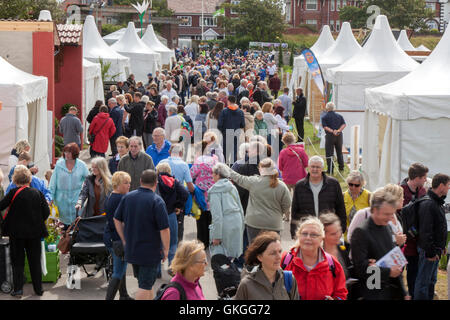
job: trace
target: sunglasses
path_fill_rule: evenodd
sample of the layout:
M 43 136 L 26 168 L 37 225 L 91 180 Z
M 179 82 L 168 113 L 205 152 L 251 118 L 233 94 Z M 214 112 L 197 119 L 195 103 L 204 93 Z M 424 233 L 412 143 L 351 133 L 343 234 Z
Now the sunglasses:
M 349 183 L 347 184 L 351 187 L 360 187 L 361 185 L 362 184 L 357 184 Z

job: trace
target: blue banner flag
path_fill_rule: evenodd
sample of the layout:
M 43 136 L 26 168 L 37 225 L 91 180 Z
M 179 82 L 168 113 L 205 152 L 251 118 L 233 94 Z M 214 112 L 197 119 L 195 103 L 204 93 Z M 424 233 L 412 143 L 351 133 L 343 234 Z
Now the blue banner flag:
M 327 97 L 327 88 L 325 85 L 324 78 L 323 80 L 322 72 L 317 59 L 314 54 L 310 49 L 304 49 L 300 52 L 304 57 L 310 73 L 312 78 L 316 84 L 318 88 L 322 94 L 324 98 L 325 101 Z

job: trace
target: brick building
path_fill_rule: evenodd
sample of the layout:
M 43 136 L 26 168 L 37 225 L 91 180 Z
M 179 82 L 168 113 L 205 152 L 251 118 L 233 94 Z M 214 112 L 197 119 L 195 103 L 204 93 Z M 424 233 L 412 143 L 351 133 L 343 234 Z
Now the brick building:
M 203 4 L 203 40 L 223 39 L 224 35 L 224 30 L 217 25 L 217 18 L 213 17 L 214 13 L 218 10 L 219 6 L 223 3 L 223 0 L 167 0 L 168 8 L 173 10 L 175 12 L 174 16 L 179 19 L 183 19 L 183 22 L 179 24 L 178 35 L 180 39 L 189 39 L 198 40 L 202 39 L 202 2 Z

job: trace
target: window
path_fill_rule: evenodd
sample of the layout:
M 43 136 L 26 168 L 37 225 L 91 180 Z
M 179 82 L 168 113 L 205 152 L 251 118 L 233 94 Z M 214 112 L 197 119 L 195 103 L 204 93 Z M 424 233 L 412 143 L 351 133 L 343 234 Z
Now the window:
M 317 20 L 306 20 L 306 24 L 315 25 L 317 25 Z
M 425 7 L 431 9 L 433 12 L 436 11 L 436 3 L 427 3 L 426 2 Z
M 340 22 L 338 19 L 336 22 L 336 31 L 339 32 L 340 30 Z
M 209 27 L 213 27 L 217 26 L 217 19 L 213 17 L 204 17 L 203 20 L 203 26 Z M 202 23 L 199 25 L 202 26 Z M 200 23 L 201 21 L 201 17 L 200 19 Z
M 186 20 L 178 25 L 180 26 L 192 26 L 192 16 L 178 16 L 179 19 Z
M 346 6 L 347 5 L 347 1 L 346 0 L 342 0 L 342 5 L 341 6 L 342 8 Z
M 341 11 L 339 10 L 341 6 L 341 0 L 336 0 L 336 11 Z
M 306 0 L 306 10 L 318 10 L 317 0 Z
M 330 9 L 330 11 L 335 11 L 335 0 L 331 0 Z
M 334 20 L 330 20 L 330 22 L 329 26 L 331 31 L 334 31 L 335 27 L 334 24 Z
M 234 0 L 230 2 L 232 3 L 230 4 L 235 5 L 237 5 L 241 2 L 237 0 Z M 230 10 L 230 14 L 238 14 L 238 12 L 234 10 L 233 9 L 232 7 Z

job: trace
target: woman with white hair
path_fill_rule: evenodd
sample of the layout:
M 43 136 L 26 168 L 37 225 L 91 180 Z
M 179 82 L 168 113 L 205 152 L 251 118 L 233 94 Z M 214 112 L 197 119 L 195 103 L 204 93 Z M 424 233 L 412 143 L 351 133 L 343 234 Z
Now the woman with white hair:
M 370 197 L 371 193 L 364 188 L 365 184 L 365 180 L 361 172 L 354 170 L 349 173 L 346 179 L 346 182 L 348 186 L 348 190 L 344 192 L 344 199 L 347 217 L 347 228 L 352 220 L 355 214 L 360 210 L 366 208 L 370 206 Z
M 244 213 L 236 187 L 228 180 L 230 168 L 222 163 L 217 163 L 212 170 L 212 175 L 215 183 L 208 191 L 208 201 L 210 205 L 210 210 L 212 219 L 209 227 L 210 233 L 210 243 L 211 256 L 218 253 L 222 253 L 228 257 L 236 258 L 240 257 L 243 252 Z
M 230 177 L 236 184 L 249 191 L 249 202 L 247 208 L 245 220 L 249 241 L 250 242 L 263 230 L 274 231 L 280 233 L 283 228 L 283 215 L 290 210 L 291 202 L 291 195 L 286 185 L 278 179 L 279 173 L 273 160 L 269 158 L 265 158 L 259 162 L 259 176 L 243 176 L 231 170 Z
M 345 273 L 340 263 L 337 258 L 327 253 L 323 250 L 322 245 L 325 235 L 324 227 L 321 221 L 316 217 L 307 217 L 300 225 L 296 233 L 297 237 L 297 241 L 293 248 L 282 256 L 282 268 L 291 271 L 297 281 L 299 294 L 302 300 L 346 300 L 347 294 Z
M 184 109 L 186 113 L 191 119 L 195 119 L 197 114 L 199 113 L 199 96 L 197 95 L 192 95 L 190 99 L 188 104 L 186 105 Z

